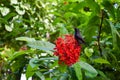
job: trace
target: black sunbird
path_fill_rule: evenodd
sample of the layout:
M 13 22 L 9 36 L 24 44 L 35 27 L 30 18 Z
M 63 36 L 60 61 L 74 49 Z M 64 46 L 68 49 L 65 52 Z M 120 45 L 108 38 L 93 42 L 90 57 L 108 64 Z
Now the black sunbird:
M 80 33 L 79 29 L 78 28 L 74 28 L 75 32 L 74 37 L 75 35 L 75 38 L 78 42 L 80 44 L 85 44 L 85 42 Z

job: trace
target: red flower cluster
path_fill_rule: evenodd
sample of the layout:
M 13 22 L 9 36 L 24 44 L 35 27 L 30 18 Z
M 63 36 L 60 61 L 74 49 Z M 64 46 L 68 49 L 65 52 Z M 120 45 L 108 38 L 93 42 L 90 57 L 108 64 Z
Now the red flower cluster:
M 56 45 L 54 55 L 55 55 L 59 57 L 59 63 L 64 63 L 69 66 L 70 66 L 78 61 L 81 49 L 81 47 L 76 40 L 73 35 L 65 35 L 65 37 L 63 38 L 59 37 L 56 41 L 56 43 L 55 41 Z

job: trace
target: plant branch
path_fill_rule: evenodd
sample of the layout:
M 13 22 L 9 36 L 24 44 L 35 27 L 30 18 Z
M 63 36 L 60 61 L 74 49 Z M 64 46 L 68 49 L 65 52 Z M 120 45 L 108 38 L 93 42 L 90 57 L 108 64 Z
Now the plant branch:
M 104 15 L 104 11 L 102 9 L 101 14 L 101 20 L 98 33 L 98 38 L 97 36 L 98 40 L 98 47 L 100 54 L 101 58 L 102 56 L 102 51 L 100 41 L 101 35 L 100 37 L 101 34 L 103 21 L 104 16 L 102 15 Z

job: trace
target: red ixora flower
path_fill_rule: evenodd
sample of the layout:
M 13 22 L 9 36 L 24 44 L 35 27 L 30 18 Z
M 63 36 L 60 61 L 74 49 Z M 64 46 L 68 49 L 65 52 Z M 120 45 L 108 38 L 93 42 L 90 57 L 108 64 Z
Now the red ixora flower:
M 55 40 L 56 47 L 53 49 L 55 50 L 54 55 L 58 56 L 59 58 L 59 62 L 60 64 L 63 63 L 69 66 L 70 66 L 78 61 L 81 50 L 81 47 L 76 40 L 73 35 L 65 35 L 64 38 L 60 38 L 62 37 L 57 38 L 56 42 Z

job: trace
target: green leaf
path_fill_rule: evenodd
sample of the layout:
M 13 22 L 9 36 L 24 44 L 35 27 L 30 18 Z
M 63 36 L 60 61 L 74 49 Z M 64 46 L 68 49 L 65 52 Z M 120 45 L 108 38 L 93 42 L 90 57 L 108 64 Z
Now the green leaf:
M 45 51 L 54 50 L 55 46 L 55 45 L 49 42 L 41 41 L 31 41 L 33 42 L 28 42 L 28 46 L 32 48 L 33 48 Z
M 100 6 L 95 2 L 97 1 L 91 0 L 86 0 L 87 4 L 87 6 L 89 6 L 95 14 L 99 14 L 100 12 Z
M 60 31 L 59 35 L 62 36 L 63 35 L 68 34 L 68 30 L 66 29 L 65 24 L 61 23 L 57 23 L 57 26 L 59 26 L 59 33 Z
M 13 56 L 14 50 L 14 49 L 5 48 L 3 52 L 1 54 L 0 52 L 0 56 L 1 56 L 5 58 L 5 57 L 9 58 Z
M 71 79 L 69 80 L 77 80 L 78 79 L 75 72 L 74 67 L 68 67 L 69 72 L 70 76 Z
M 108 15 L 111 16 L 114 20 L 115 18 L 115 9 L 113 5 L 109 0 L 105 0 L 105 2 L 104 0 L 102 4 L 104 7 L 104 9 L 108 11 Z
M 0 18 L 0 23 L 2 23 L 8 25 L 7 19 L 6 21 L 4 18 Z
M 96 77 L 96 75 L 92 74 L 88 71 L 85 71 L 85 76 L 92 78 Z
M 20 37 L 16 38 L 16 40 L 25 41 L 29 43 L 27 45 L 32 48 L 39 49 L 45 51 L 54 50 L 55 45 L 49 42 L 45 41 L 37 41 L 33 38 L 23 37 Z
M 65 73 L 63 74 L 62 74 L 59 80 L 67 80 L 68 76 L 68 75 L 69 74 Z
M 118 27 L 120 30 L 120 23 L 116 23 L 115 27 L 114 25 L 116 33 L 120 39 L 120 34 L 117 30 Z
M 93 67 L 89 64 L 85 62 L 81 61 L 79 62 L 81 67 L 81 68 L 85 70 L 86 77 L 87 76 L 92 77 L 92 78 L 97 76 L 98 72 L 96 71 L 94 67 Z
M 118 7 L 116 11 L 116 17 L 119 22 L 120 19 L 120 14 L 119 16 L 120 12 L 120 7 Z
M 35 73 L 40 79 L 41 80 L 45 80 L 45 78 L 43 74 L 39 71 L 36 71 Z
M 100 58 L 96 58 L 98 59 L 94 59 L 94 62 L 104 64 L 110 64 L 107 60 Z
M 52 60 L 58 60 L 58 58 L 56 57 L 46 57 L 44 58 L 39 58 L 41 59 L 34 58 L 30 59 L 29 63 L 31 66 L 33 68 L 37 66 L 39 66 L 40 63 L 47 60 L 49 61 Z
M 23 51 L 19 52 L 15 52 L 12 57 L 9 58 L 10 61 L 11 59 L 11 61 L 20 56 L 20 55 L 27 54 Z
M 47 60 L 58 60 L 58 58 L 56 57 L 46 57 L 44 58 L 37 59 L 40 61 Z
M 84 29 L 83 27 L 84 31 L 85 39 L 88 41 L 92 41 L 93 37 L 94 36 L 95 36 L 98 26 L 96 26 L 99 22 L 99 17 L 97 16 L 90 16 L 90 18 L 86 26 L 85 27 Z M 90 34 L 87 32 L 92 32 Z
M 109 79 L 107 77 L 102 71 L 98 70 L 98 72 L 101 76 L 105 78 L 105 80 Z
M 75 63 L 74 65 L 74 69 L 77 77 L 78 79 L 79 80 L 83 80 L 82 77 L 81 67 L 79 63 Z
M 13 60 L 16 58 L 17 58 L 22 55 L 27 54 L 34 51 L 31 50 L 26 50 L 28 51 L 22 51 L 16 52 L 8 59 L 12 61 Z
M 56 12 L 51 12 L 51 14 L 55 14 L 53 15 L 57 16 L 53 23 L 56 24 L 60 22 L 66 23 L 67 22 L 63 19 L 62 18 L 61 14 Z
M 33 68 L 37 66 L 39 65 L 35 62 L 37 62 L 39 61 L 39 60 L 35 58 L 32 58 L 29 62 L 30 66 Z
M 33 75 L 35 73 L 41 80 L 45 80 L 45 79 L 42 73 L 38 71 L 38 68 L 39 64 L 37 64 L 39 61 L 39 59 L 32 58 L 29 62 L 29 64 L 27 68 L 26 75 L 27 79 Z
M 67 68 L 67 66 L 63 63 L 64 64 L 59 64 L 60 68 L 59 66 L 58 68 L 60 72 L 65 72 Z
M 15 39 L 17 40 L 29 42 L 36 41 L 34 38 L 25 37 L 19 37 Z
M 78 2 L 76 1 L 80 2 L 84 0 L 68 0 L 66 1 L 73 2 Z
M 30 64 L 27 66 L 26 75 L 26 77 L 27 79 L 32 76 L 34 75 L 35 71 L 37 71 L 37 67 L 32 68 Z
M 23 68 L 27 63 L 27 58 L 26 60 L 25 56 L 21 56 L 15 60 L 13 62 L 12 61 L 10 65 L 12 70 L 12 71 L 17 73 L 18 70 L 18 73 L 20 69 L 24 69 Z
M 9 19 L 15 16 L 16 15 L 18 14 L 12 12 L 10 13 L 7 15 L 6 15 L 4 19 L 8 20 Z
M 84 51 L 87 57 L 91 57 L 93 53 L 93 49 L 91 48 L 87 49 L 89 48 L 85 48 Z
M 115 34 L 118 34 L 119 36 L 119 34 L 116 29 L 112 22 L 110 20 L 106 20 L 109 22 L 111 29 L 112 35 L 113 39 L 112 37 L 113 41 L 113 45 L 116 50 L 118 48 L 117 41 L 117 35 Z
M 69 19 L 71 17 L 77 17 L 77 14 L 72 12 L 67 12 L 64 14 L 65 18 Z
M 63 35 L 68 34 L 68 29 L 67 31 L 66 27 L 62 26 L 60 28 L 60 35 Z

